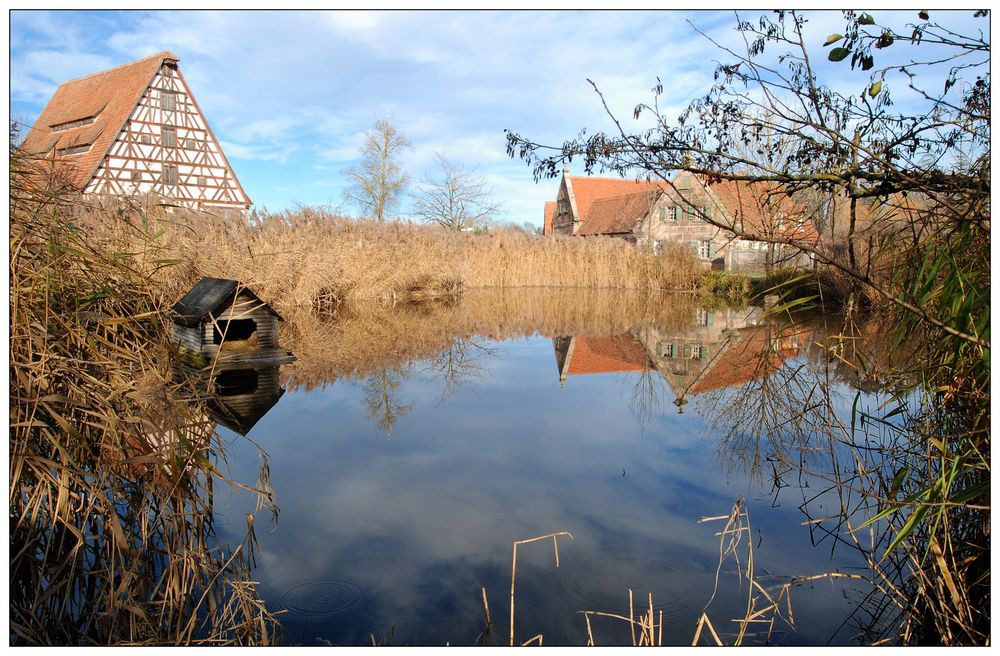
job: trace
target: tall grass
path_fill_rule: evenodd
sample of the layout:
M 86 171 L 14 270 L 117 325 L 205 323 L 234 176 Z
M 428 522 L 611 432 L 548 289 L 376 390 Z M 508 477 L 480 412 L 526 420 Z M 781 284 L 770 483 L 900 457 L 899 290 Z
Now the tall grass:
M 306 208 L 278 213 L 256 213 L 249 224 L 182 210 L 121 208 L 121 201 L 105 201 L 80 212 L 79 222 L 102 234 L 116 226 L 144 223 L 158 236 L 159 250 L 145 260 L 146 267 L 157 267 L 156 260 L 176 260 L 180 265 L 163 270 L 157 278 L 162 290 L 177 297 L 202 275 L 240 280 L 282 312 L 303 307 L 330 310 L 341 306 L 371 302 L 394 303 L 453 295 L 469 288 L 578 287 L 654 291 L 695 289 L 703 268 L 693 256 L 682 249 L 669 249 L 659 257 L 616 239 L 541 238 L 510 232 L 481 235 L 451 232 L 439 227 L 399 222 L 383 224 L 327 214 Z M 135 252 L 148 247 L 136 243 Z
M 222 453 L 214 427 L 183 382 L 173 378 L 162 296 L 154 290 L 149 273 L 161 265 L 105 243 L 98 245 L 68 217 L 72 211 L 58 197 L 33 188 L 15 160 L 12 172 L 10 211 L 10 641 L 15 645 L 273 644 L 278 623 L 256 595 L 249 576 L 253 544 L 252 520 L 245 541 L 231 550 L 218 544 L 213 527 L 213 489 L 222 479 L 217 468 Z M 129 225 L 129 244 L 154 243 L 153 235 Z

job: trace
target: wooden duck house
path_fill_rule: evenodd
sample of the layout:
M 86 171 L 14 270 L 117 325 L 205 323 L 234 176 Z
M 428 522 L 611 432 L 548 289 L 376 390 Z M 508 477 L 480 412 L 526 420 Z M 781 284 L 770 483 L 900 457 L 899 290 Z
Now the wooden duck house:
M 278 323 L 282 320 L 279 314 L 249 289 L 233 279 L 204 278 L 173 306 L 174 322 L 171 336 L 185 356 L 213 358 L 225 354 L 236 357 L 253 357 L 257 359 L 270 359 L 287 353 L 278 349 Z

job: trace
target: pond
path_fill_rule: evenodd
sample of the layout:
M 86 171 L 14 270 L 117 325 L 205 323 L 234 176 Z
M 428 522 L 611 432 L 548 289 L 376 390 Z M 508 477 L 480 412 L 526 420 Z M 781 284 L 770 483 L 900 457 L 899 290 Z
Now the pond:
M 703 613 L 726 644 L 738 639 L 740 619 L 757 611 L 759 621 L 744 625 L 743 644 L 855 644 L 859 606 L 871 587 L 852 576 L 867 574 L 865 561 L 836 524 L 820 521 L 840 512 L 842 500 L 818 471 L 828 471 L 838 448 L 824 427 L 852 425 L 852 414 L 883 402 L 878 389 L 861 383 L 824 345 L 821 324 L 781 322 L 758 307 L 701 307 L 692 297 L 636 297 L 618 292 L 527 290 L 501 293 L 471 292 L 452 302 L 393 309 L 378 308 L 325 319 L 310 315 L 286 318 L 281 337 L 298 361 L 243 383 L 233 378 L 220 388 L 222 406 L 259 386 L 258 400 L 220 418 L 230 476 L 251 485 L 264 465 L 279 511 L 275 518 L 244 491 L 221 491 L 215 506 L 221 541 L 241 542 L 247 513 L 256 513 L 256 579 L 268 608 L 279 611 L 289 642 L 307 645 L 434 645 L 509 644 L 513 542 L 560 532 L 572 535 L 518 545 L 515 584 L 515 639 L 518 645 L 540 634 L 545 645 L 631 645 L 633 632 L 623 620 L 582 610 L 629 617 L 653 611 L 655 634 L 665 644 L 690 645 Z M 486 634 L 484 590 L 492 625 Z M 767 609 L 765 589 L 781 610 Z M 706 627 L 699 642 L 713 642 Z M 736 506 L 736 524 L 726 524 Z

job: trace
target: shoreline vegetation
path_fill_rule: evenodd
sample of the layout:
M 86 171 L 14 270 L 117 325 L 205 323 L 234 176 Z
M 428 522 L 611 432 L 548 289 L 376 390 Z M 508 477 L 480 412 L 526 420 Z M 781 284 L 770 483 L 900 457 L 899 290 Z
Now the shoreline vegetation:
M 238 279 L 282 312 L 306 307 L 326 313 L 354 305 L 418 302 L 454 296 L 463 289 L 532 287 L 608 289 L 649 292 L 697 292 L 706 268 L 682 246 L 668 247 L 659 256 L 614 239 L 543 238 L 508 229 L 486 234 L 456 232 L 433 225 L 355 219 L 310 208 L 275 213 L 255 212 L 248 223 L 215 217 L 206 213 L 154 204 L 150 208 L 123 209 L 113 202 L 93 204 L 89 210 L 74 210 L 72 221 L 108 247 L 134 254 L 135 265 L 148 270 L 165 300 L 180 295 L 202 276 Z
M 93 205 L 35 193 L 12 170 L 10 247 L 11 325 L 11 599 L 13 644 L 273 644 L 281 639 L 279 619 L 256 595 L 251 579 L 255 540 L 251 516 L 244 542 L 232 549 L 218 544 L 212 528 L 211 488 L 222 483 L 246 487 L 266 510 L 270 499 L 265 459 L 257 483 L 227 481 L 216 466 L 226 457 L 216 432 L 197 402 L 200 394 L 172 376 L 167 310 L 202 275 L 240 279 L 279 311 L 349 318 L 362 308 L 447 300 L 472 289 L 541 287 L 613 289 L 625 294 L 658 296 L 681 290 L 693 301 L 714 294 L 720 303 L 766 292 L 783 296 L 773 311 L 790 315 L 818 302 L 847 298 L 845 340 L 870 300 L 834 275 L 804 278 L 787 274 L 762 282 L 704 272 L 692 256 L 669 251 L 658 257 L 613 240 L 535 238 L 521 234 L 471 235 L 409 224 L 352 220 L 309 209 L 254 216 L 252 224 L 216 219 L 135 199 Z M 902 548 L 882 563 L 885 541 L 876 541 L 870 559 L 874 574 L 894 585 L 872 641 L 949 640 L 919 636 L 936 622 L 968 628 L 955 642 L 971 642 L 989 615 L 975 610 L 989 596 L 988 543 L 988 430 L 980 401 L 955 389 L 907 411 L 907 424 L 894 428 L 907 446 L 894 480 L 885 463 L 875 463 L 860 480 L 869 520 L 890 519 Z M 926 439 L 944 441 L 966 440 L 958 462 L 912 448 Z M 603 303 L 610 324 L 629 318 L 616 316 L 614 303 Z M 566 307 L 555 324 L 573 325 L 573 308 Z M 987 448 L 978 462 L 967 445 L 983 445 Z M 497 325 L 497 334 L 519 328 Z M 941 608 L 960 600 L 955 612 Z M 927 550 L 939 555 L 929 566 Z

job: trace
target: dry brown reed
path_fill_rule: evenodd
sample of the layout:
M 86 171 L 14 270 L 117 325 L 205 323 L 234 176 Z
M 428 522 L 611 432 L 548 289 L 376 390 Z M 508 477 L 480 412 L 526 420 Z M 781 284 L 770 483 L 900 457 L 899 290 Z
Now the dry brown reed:
M 10 218 L 10 644 L 86 645 L 265 645 L 274 643 L 278 622 L 258 598 L 248 570 L 254 535 L 232 550 L 217 543 L 213 528 L 213 488 L 219 481 L 220 444 L 208 416 L 173 375 L 161 297 L 153 290 L 148 271 L 157 268 L 150 246 L 148 262 L 113 244 L 109 235 L 100 245 L 67 219 L 70 210 L 58 196 L 33 187 L 12 168 Z M 129 235 L 128 244 L 156 242 L 148 233 Z
M 556 567 L 559 567 L 558 544 L 558 538 L 564 536 L 568 536 L 572 541 L 573 537 L 569 532 L 563 531 L 559 531 L 541 536 L 515 541 L 513 542 L 512 559 L 511 589 L 510 592 L 510 615 L 509 646 L 514 646 L 515 642 L 515 592 L 517 557 L 518 546 L 544 540 L 551 539 L 553 543 Z M 540 634 L 533 637 L 520 646 L 526 646 L 535 641 L 542 647 L 542 637 Z
M 92 230 L 107 232 L 117 226 L 143 223 L 157 238 L 157 253 L 141 256 L 144 267 L 155 268 L 165 259 L 180 265 L 160 270 L 157 279 L 166 295 L 179 296 L 202 276 L 238 279 L 283 313 L 300 307 L 331 309 L 347 304 L 379 302 L 387 304 L 452 296 L 468 288 L 578 287 L 652 291 L 695 290 L 703 267 L 684 248 L 670 249 L 658 256 L 615 239 L 543 238 L 503 231 L 487 235 L 458 233 L 438 227 L 401 222 L 384 223 L 351 219 L 306 208 L 293 211 L 254 214 L 249 223 L 176 208 L 122 206 L 121 200 L 94 202 L 78 219 Z M 148 246 L 137 243 L 136 252 Z

